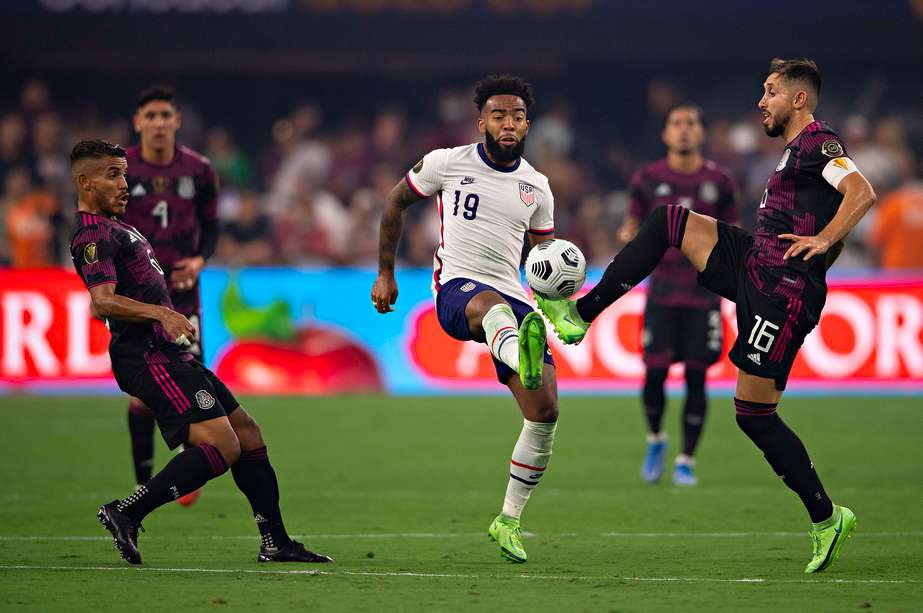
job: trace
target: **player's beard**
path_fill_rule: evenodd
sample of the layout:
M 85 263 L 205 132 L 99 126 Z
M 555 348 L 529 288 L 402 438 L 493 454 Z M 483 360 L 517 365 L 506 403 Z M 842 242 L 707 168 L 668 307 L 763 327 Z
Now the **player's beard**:
M 790 114 L 786 114 L 784 117 L 771 115 L 771 122 L 764 125 L 764 130 L 769 137 L 777 137 L 783 134 L 790 120 Z
M 525 136 L 512 148 L 505 148 L 496 140 L 492 136 L 489 131 L 485 131 L 485 146 L 492 159 L 503 163 L 512 162 L 518 159 L 523 155 L 525 143 Z

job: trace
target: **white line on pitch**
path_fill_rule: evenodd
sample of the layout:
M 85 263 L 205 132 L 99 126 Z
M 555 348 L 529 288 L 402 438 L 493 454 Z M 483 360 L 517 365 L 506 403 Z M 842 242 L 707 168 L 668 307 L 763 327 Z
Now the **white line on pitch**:
M 586 536 L 593 537 L 618 538 L 711 538 L 803 537 L 806 532 L 607 532 Z M 416 533 L 367 533 L 345 534 L 300 534 L 293 537 L 308 540 L 343 539 L 436 539 L 481 538 L 484 533 L 442 533 L 418 532 Z M 112 537 L 101 535 L 73 536 L 67 535 L 0 535 L 0 541 L 109 541 Z M 162 536 L 145 536 L 143 540 L 258 540 L 258 535 L 168 535 Z M 919 537 L 923 536 L 921 531 L 908 532 L 857 532 L 858 537 L 880 538 Z M 578 533 L 539 533 L 523 532 L 526 537 L 577 538 L 582 536 Z
M 785 579 L 739 578 L 678 577 L 598 576 L 544 575 L 519 574 L 515 575 L 491 574 L 483 575 L 473 574 L 401 572 L 347 571 L 293 570 L 221 569 L 197 568 L 183 568 L 84 566 L 0 565 L 0 570 L 21 571 L 45 570 L 72 571 L 118 571 L 178 573 L 248 574 L 337 576 L 342 575 L 354 576 L 471 579 L 510 579 L 603 581 L 607 580 L 640 582 L 731 583 L 825 583 L 850 584 L 916 584 L 922 582 L 917 580 L 835 579 Z

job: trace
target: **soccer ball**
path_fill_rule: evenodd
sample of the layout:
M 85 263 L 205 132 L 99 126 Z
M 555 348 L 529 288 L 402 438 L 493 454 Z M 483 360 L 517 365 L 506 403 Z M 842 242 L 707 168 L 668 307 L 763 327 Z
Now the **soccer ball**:
M 525 264 L 526 280 L 535 293 L 552 300 L 565 299 L 575 294 L 583 285 L 586 275 L 586 260 L 581 251 L 571 242 L 561 239 L 556 239 L 540 243 L 530 250 Z

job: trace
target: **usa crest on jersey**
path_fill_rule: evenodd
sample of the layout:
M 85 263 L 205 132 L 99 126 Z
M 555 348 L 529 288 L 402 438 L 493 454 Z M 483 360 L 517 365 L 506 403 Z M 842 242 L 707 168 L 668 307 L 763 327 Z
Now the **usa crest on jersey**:
M 535 198 L 534 187 L 530 185 L 523 183 L 519 183 L 519 187 L 520 199 L 526 206 L 530 206 L 534 204 Z

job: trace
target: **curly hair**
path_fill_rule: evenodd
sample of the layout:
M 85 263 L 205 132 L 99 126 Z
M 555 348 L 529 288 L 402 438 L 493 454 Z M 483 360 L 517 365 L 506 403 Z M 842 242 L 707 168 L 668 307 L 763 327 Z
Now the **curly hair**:
M 534 102 L 532 85 L 520 77 L 508 74 L 494 75 L 486 77 L 475 84 L 474 91 L 475 95 L 473 100 L 479 111 L 483 110 L 484 105 L 490 97 L 498 95 L 512 95 L 520 97 L 528 110 Z

